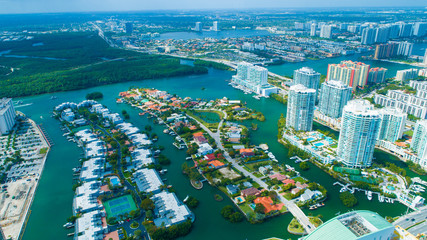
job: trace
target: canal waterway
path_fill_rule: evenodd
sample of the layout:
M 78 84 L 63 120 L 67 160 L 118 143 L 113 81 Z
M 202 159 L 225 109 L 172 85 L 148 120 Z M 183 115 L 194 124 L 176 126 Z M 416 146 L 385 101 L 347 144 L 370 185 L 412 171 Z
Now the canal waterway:
M 104 98 L 101 102 L 114 112 L 121 112 L 124 108 L 130 115 L 129 121 L 141 129 L 147 124 L 152 125 L 154 131 L 159 137 L 158 145 L 165 146 L 164 154 L 172 160 L 171 165 L 167 166 L 166 183 L 174 186 L 180 200 L 190 194 L 200 200 L 200 204 L 195 211 L 196 219 L 192 232 L 182 239 L 249 239 L 262 239 L 273 236 L 284 238 L 298 238 L 286 232 L 286 228 L 292 217 L 291 213 L 272 219 L 264 223 L 253 225 L 246 222 L 232 224 L 223 219 L 220 214 L 221 208 L 232 203 L 228 198 L 217 190 L 206 184 L 202 190 L 196 190 L 192 188 L 188 180 L 181 172 L 181 165 L 185 161 L 186 155 L 184 150 L 178 150 L 172 146 L 173 137 L 162 133 L 163 127 L 155 124 L 145 117 L 138 116 L 138 111 L 125 104 L 116 104 L 115 99 L 121 91 L 127 90 L 132 86 L 156 88 L 177 94 L 182 97 L 202 98 L 210 100 L 226 96 L 230 99 L 238 99 L 247 103 L 248 107 L 263 112 L 266 118 L 266 122 L 257 122 L 258 130 L 251 133 L 253 144 L 267 143 L 271 150 L 279 161 L 293 166 L 300 170 L 287 156 L 287 149 L 277 142 L 277 121 L 281 114 L 286 114 L 286 106 L 272 99 L 266 99 L 256 100 L 251 96 L 229 86 L 228 81 L 232 77 L 232 72 L 209 69 L 209 73 L 204 75 L 180 77 L 130 82 L 98 87 L 82 90 L 35 96 L 14 100 L 22 100 L 24 104 L 32 103 L 32 105 L 17 108 L 28 115 L 44 128 L 55 143 L 48 157 L 32 207 L 27 227 L 23 239 L 28 240 L 37 240 L 41 238 L 51 240 L 66 239 L 66 234 L 70 232 L 62 227 L 68 217 L 72 215 L 72 200 L 74 194 L 72 190 L 72 168 L 76 167 L 82 151 L 74 143 L 66 141 L 60 128 L 59 122 L 50 117 L 54 106 L 67 101 L 78 102 L 84 100 L 86 93 L 97 91 L 103 92 Z M 324 222 L 338 214 L 351 210 L 342 205 L 338 197 L 339 187 L 332 184 L 336 181 L 318 168 L 313 166 L 307 171 L 301 173 L 308 179 L 322 184 L 328 191 L 328 198 L 325 207 L 312 211 L 314 215 L 322 214 Z M 398 216 L 407 210 L 403 205 L 395 204 L 379 203 L 376 198 L 369 202 L 363 194 L 356 193 L 360 203 L 354 209 L 366 209 L 378 212 L 381 216 Z M 219 202 L 215 201 L 213 196 L 217 193 L 223 195 L 225 201 Z M 287 71 L 292 71 L 296 67 L 290 64 L 280 66 Z M 375 155 L 387 159 L 395 158 L 388 154 Z M 57 99 L 52 100 L 51 97 L 56 95 Z

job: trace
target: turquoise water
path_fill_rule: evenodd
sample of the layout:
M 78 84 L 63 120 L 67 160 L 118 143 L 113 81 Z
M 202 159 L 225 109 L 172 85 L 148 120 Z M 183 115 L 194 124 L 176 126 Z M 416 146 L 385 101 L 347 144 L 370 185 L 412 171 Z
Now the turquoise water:
M 23 100 L 24 104 L 32 103 L 31 106 L 16 108 L 27 114 L 44 127 L 55 144 L 50 153 L 33 203 L 27 229 L 24 235 L 23 240 L 37 240 L 41 238 L 51 240 L 66 239 L 66 234 L 72 232 L 61 227 L 71 215 L 73 194 L 72 188 L 72 168 L 77 167 L 81 151 L 75 144 L 67 141 L 62 135 L 57 121 L 50 117 L 53 107 L 60 103 L 67 101 L 78 102 L 84 100 L 87 93 L 98 91 L 103 93 L 104 97 L 100 102 L 115 112 L 127 111 L 130 116 L 130 122 L 142 129 L 147 125 L 151 125 L 153 130 L 159 137 L 157 144 L 167 147 L 162 153 L 172 161 L 165 176 L 168 180 L 166 184 L 173 185 L 179 198 L 184 199 L 188 194 L 200 200 L 200 205 L 194 211 L 196 219 L 192 233 L 181 239 L 203 239 L 208 240 L 225 239 L 261 239 L 273 236 L 284 238 L 298 238 L 286 232 L 286 228 L 292 217 L 290 213 L 271 219 L 264 223 L 253 225 L 246 222 L 232 224 L 222 218 L 220 212 L 222 207 L 233 203 L 218 190 L 206 184 L 202 190 L 195 190 L 181 171 L 181 166 L 186 157 L 185 151 L 179 150 L 172 146 L 174 138 L 162 133 L 163 127 L 152 123 L 149 118 L 138 116 L 138 111 L 125 104 L 116 104 L 115 99 L 121 91 L 127 90 L 132 86 L 149 87 L 156 88 L 177 94 L 182 97 L 203 98 L 208 100 L 226 97 L 230 99 L 241 99 L 250 108 L 263 112 L 266 117 L 266 122 L 246 121 L 242 124 L 249 126 L 253 122 L 258 124 L 258 131 L 251 131 L 252 143 L 256 144 L 267 143 L 271 151 L 281 163 L 289 164 L 298 170 L 299 166 L 289 159 L 287 149 L 277 142 L 277 122 L 281 114 L 286 114 L 286 106 L 270 98 L 258 100 L 238 90 L 228 86 L 228 81 L 231 77 L 231 72 L 210 69 L 208 74 L 202 75 L 130 82 L 92 88 L 91 89 L 42 95 L 14 100 Z M 333 186 L 335 180 L 315 166 L 311 166 L 309 170 L 300 172 L 310 180 L 315 181 L 325 186 L 329 193 L 325 207 L 312 211 L 315 215 L 321 214 L 324 221 L 334 217 L 336 213 L 350 210 L 343 206 L 338 197 L 340 186 Z M 355 209 L 366 209 L 375 211 L 384 216 L 396 216 L 405 212 L 406 208 L 399 204 L 389 205 L 385 203 L 380 203 L 376 200 L 369 201 L 364 194 L 356 193 L 359 202 Z M 391 155 L 379 152 L 376 158 L 393 159 Z M 214 194 L 219 194 L 225 199 L 221 202 L 215 201 Z M 313 128 L 327 130 L 325 127 L 316 124 Z M 56 100 L 49 100 L 52 95 L 58 96 Z M 213 232 L 212 229 L 221 229 Z
M 316 146 L 319 147 L 324 145 L 324 144 L 320 142 L 320 143 L 313 144 Z

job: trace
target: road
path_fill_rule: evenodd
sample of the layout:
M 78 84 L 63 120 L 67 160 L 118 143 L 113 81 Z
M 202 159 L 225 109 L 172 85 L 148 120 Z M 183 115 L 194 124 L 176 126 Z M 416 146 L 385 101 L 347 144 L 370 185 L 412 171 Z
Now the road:
M 186 115 L 190 118 L 196 121 L 200 126 L 203 129 L 214 139 L 219 149 L 223 151 L 225 157 L 232 165 L 232 166 L 238 170 L 246 176 L 248 176 L 262 187 L 265 189 L 269 189 L 269 186 L 263 181 L 259 178 L 255 176 L 250 172 L 245 169 L 234 160 L 228 153 L 224 148 L 221 142 L 220 136 L 220 132 L 219 130 L 223 122 L 224 117 L 218 126 L 218 132 L 214 133 L 196 119 L 188 115 Z M 273 190 L 276 192 L 279 199 L 285 205 L 287 209 L 299 222 L 304 228 L 307 233 L 310 233 L 315 230 L 316 227 L 310 222 L 308 217 L 304 213 L 293 201 L 290 201 L 285 198 L 276 190 Z M 225 119 L 227 116 L 225 112 Z
M 398 219 L 394 222 L 393 223 L 394 226 L 399 226 L 405 229 L 409 229 L 407 231 L 416 236 L 418 234 L 427 232 L 427 206 L 421 208 L 417 211 L 404 215 Z M 415 226 L 414 227 L 415 224 L 419 224 Z

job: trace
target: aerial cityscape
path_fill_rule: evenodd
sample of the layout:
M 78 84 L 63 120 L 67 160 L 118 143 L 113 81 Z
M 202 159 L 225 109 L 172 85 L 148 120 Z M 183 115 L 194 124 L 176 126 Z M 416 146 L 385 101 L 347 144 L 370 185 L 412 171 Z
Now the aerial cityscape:
M 408 2 L 379 0 L 352 2 L 331 0 L 273 1 L 260 2 L 251 0 L 210 2 L 191 0 L 178 1 L 162 0 L 155 2 L 125 0 L 121 3 L 94 0 L 69 2 L 46 0 L 10 1 L 0 1 L 0 75 L 0 240 L 72 239 L 77 240 L 122 240 L 223 239 L 262 240 L 399 239 L 406 240 L 427 239 L 427 2 L 418 0 Z

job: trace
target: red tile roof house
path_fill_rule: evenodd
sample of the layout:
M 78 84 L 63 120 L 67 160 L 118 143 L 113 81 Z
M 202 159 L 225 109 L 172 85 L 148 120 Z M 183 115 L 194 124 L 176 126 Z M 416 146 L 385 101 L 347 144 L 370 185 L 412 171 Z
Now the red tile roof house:
M 280 181 L 282 181 L 288 178 L 286 177 L 288 176 L 278 173 L 274 174 L 269 176 L 270 179 L 276 179 Z
M 308 185 L 306 183 L 302 184 L 299 182 L 297 182 L 296 185 L 297 188 L 304 189 L 308 187 Z
M 295 184 L 295 181 L 291 179 L 286 179 L 282 181 L 286 187 L 288 184 Z
M 292 194 L 295 194 L 299 192 L 300 191 L 302 190 L 299 188 L 293 188 L 291 191 Z
M 194 140 L 196 143 L 197 144 L 199 145 L 204 143 L 208 143 L 207 139 L 203 136 L 196 136 L 195 135 Z
M 251 188 L 245 189 L 241 191 L 242 196 L 246 197 L 249 196 L 256 196 L 260 195 L 261 191 L 256 188 L 252 187 Z

